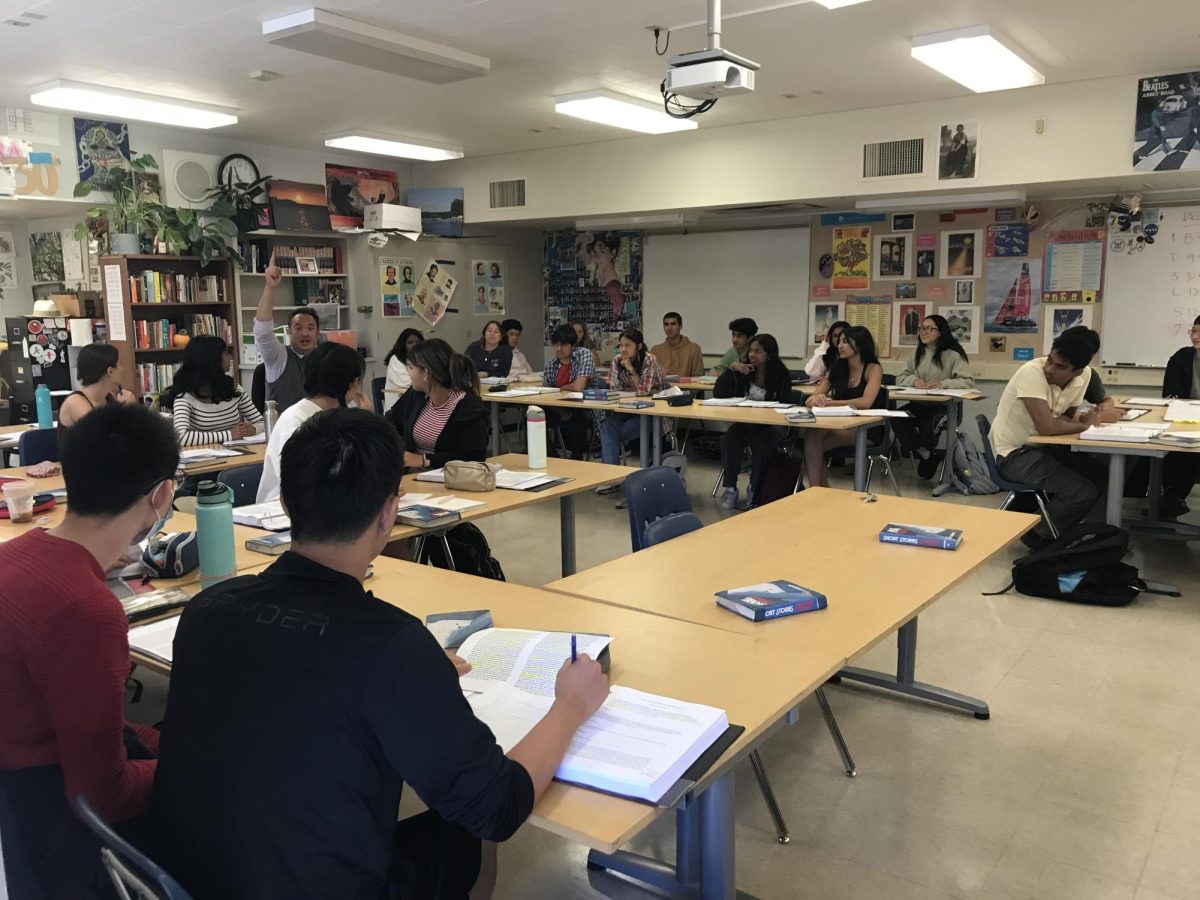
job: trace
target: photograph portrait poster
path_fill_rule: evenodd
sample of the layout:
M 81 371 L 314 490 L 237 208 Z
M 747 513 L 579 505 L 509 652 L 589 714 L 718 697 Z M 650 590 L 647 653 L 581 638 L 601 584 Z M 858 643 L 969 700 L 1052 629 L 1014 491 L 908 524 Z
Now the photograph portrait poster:
M 384 318 L 413 317 L 416 313 L 412 306 L 412 297 L 416 288 L 415 277 L 415 260 L 409 259 L 381 257 L 378 261 L 380 276 L 380 284 Z
M 543 295 L 547 329 L 550 325 L 550 309 L 565 311 L 566 321 L 581 321 L 592 330 L 593 325 L 604 335 L 619 333 L 625 327 L 641 328 L 644 257 L 643 232 L 626 230 L 586 232 L 563 230 L 543 232 Z

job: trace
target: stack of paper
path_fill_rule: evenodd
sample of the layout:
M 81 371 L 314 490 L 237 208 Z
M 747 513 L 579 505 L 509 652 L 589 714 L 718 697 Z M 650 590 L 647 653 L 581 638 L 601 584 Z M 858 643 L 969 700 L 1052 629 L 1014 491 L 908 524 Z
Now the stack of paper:
M 212 447 L 183 449 L 180 453 L 180 464 L 185 467 L 211 461 L 217 459 L 229 458 L 244 455 L 237 450 Z
M 233 519 L 234 523 L 272 531 L 285 531 L 290 529 L 290 519 L 284 512 L 280 501 L 276 500 L 261 504 L 254 504 L 233 508 Z
M 513 398 L 538 395 L 539 390 L 519 388 L 521 389 L 512 389 L 504 391 L 493 392 L 489 392 L 488 396 L 494 397 Z
M 1153 437 L 1166 430 L 1166 425 L 1148 426 L 1140 426 L 1132 424 L 1106 424 L 1108 425 L 1092 426 L 1080 434 L 1080 439 L 1090 441 L 1109 441 L 1127 443 L 1148 443 Z
M 1121 406 L 1166 406 L 1169 402 L 1167 399 L 1158 397 L 1130 397 L 1121 402 Z
M 130 648 L 168 664 L 172 662 L 173 641 L 179 620 L 177 615 L 151 623 L 132 627 L 129 632 L 129 642 Z
M 489 376 L 487 377 L 480 378 L 480 383 L 483 385 L 490 385 L 507 384 L 511 383 L 516 379 L 506 376 Z
M 401 498 L 398 510 L 414 506 L 423 506 L 459 512 L 484 506 L 486 502 L 471 500 L 453 495 L 432 496 L 427 494 L 411 494 L 407 493 Z
M 261 444 L 265 444 L 267 440 L 265 433 L 259 433 L 243 439 L 234 439 L 223 442 L 223 446 L 228 447 L 234 447 L 247 446 Z
M 744 398 L 738 398 L 734 397 L 728 398 L 714 398 L 707 398 L 701 401 L 701 405 L 721 407 L 732 407 L 737 406 L 742 402 Z
M 889 387 L 889 395 L 893 397 L 916 396 L 939 396 L 964 398 L 978 393 L 976 389 L 941 389 L 910 387 Z
M 1200 424 L 1200 400 L 1180 400 L 1176 399 L 1169 402 L 1164 418 L 1168 422 L 1173 422 L 1195 424 Z
M 1175 431 L 1168 431 L 1157 434 L 1157 440 L 1175 444 L 1182 447 L 1191 447 L 1200 448 L 1200 431 L 1181 432 Z

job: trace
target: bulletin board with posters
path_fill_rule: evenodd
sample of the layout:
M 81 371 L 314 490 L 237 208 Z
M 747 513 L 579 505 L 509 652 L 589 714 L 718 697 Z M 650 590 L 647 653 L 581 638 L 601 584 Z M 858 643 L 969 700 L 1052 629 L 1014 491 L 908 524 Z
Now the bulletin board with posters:
M 642 328 L 643 296 L 643 233 L 636 230 L 582 232 L 564 230 L 543 232 L 543 277 L 545 320 L 544 338 L 547 343 L 554 325 L 559 322 L 583 321 L 596 343 L 602 359 L 611 358 L 620 331 L 627 327 Z

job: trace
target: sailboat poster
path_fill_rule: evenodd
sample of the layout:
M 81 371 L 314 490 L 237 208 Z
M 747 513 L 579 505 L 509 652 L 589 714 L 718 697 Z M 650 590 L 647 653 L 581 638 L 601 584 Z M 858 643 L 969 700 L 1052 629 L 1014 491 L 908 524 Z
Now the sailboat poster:
M 1038 332 L 1041 315 L 1042 285 L 1041 260 L 992 258 L 986 262 L 986 286 L 983 317 L 984 333 L 1019 334 L 1030 334 Z

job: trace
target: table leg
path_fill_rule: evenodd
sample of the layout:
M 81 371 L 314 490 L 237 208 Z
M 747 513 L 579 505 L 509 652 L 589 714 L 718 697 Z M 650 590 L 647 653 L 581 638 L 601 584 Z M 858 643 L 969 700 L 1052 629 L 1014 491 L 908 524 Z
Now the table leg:
M 1171 520 L 1159 519 L 1162 490 L 1162 468 L 1164 460 L 1163 456 L 1150 456 L 1151 473 L 1149 481 L 1147 515 L 1144 521 L 1132 521 L 1127 527 L 1131 530 L 1142 532 L 1149 532 L 1169 538 L 1192 541 L 1200 539 L 1200 527 Z
M 644 415 L 639 417 L 640 435 L 639 445 L 640 463 L 640 468 L 647 468 L 650 464 L 650 455 L 651 451 L 650 442 L 650 422 L 653 421 L 653 416 Z
M 1122 506 L 1125 475 L 1125 456 L 1121 453 L 1112 453 L 1109 457 L 1110 465 L 1108 481 L 1106 508 L 1106 523 L 1120 528 L 1122 522 Z
M 710 785 L 698 798 L 700 825 L 700 845 L 701 849 L 699 890 L 702 900 L 732 900 L 736 894 L 734 808 L 734 774 L 731 770 Z
M 662 424 L 658 417 L 645 416 L 642 418 L 651 419 L 653 456 L 653 465 L 657 466 L 661 465 L 662 455 Z
M 700 842 L 699 819 L 697 806 L 693 801 L 680 807 L 676 812 L 676 857 L 675 880 L 682 884 L 693 884 L 699 879 L 699 864 Z
M 988 703 L 946 689 L 915 681 L 917 633 L 917 619 L 913 618 L 899 629 L 897 639 L 897 672 L 894 676 L 881 672 L 853 667 L 846 667 L 840 671 L 839 678 L 855 681 L 888 691 L 925 700 L 972 713 L 979 719 L 991 718 Z
M 494 402 L 490 404 L 491 444 L 491 456 L 498 456 L 500 452 L 499 440 L 500 422 L 499 404 Z
M 962 418 L 962 401 L 952 400 L 946 404 L 947 408 L 947 435 L 945 457 L 943 464 L 941 482 L 932 489 L 932 496 L 939 497 L 948 492 L 952 486 L 951 479 L 954 454 Z
M 1162 489 L 1162 475 L 1163 457 L 1154 457 L 1149 460 L 1151 469 L 1148 488 L 1148 521 L 1153 522 L 1158 522 Z
M 867 483 L 867 456 L 866 449 L 868 428 L 859 426 L 856 430 L 855 441 L 855 456 L 854 491 L 865 492 Z
M 563 495 L 560 500 L 561 569 L 562 576 L 567 577 L 576 573 L 576 532 L 574 495 Z

